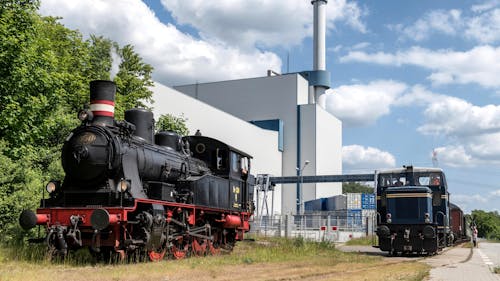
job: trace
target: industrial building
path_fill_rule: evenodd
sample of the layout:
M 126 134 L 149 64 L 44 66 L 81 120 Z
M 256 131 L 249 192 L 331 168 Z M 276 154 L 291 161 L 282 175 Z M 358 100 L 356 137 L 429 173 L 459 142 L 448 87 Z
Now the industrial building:
M 252 169 L 253 174 L 263 173 L 278 176 L 342 174 L 341 150 L 342 146 L 342 122 L 325 110 L 325 91 L 330 85 L 330 74 L 325 68 L 325 10 L 326 0 L 313 0 L 315 14 L 314 27 L 314 70 L 273 76 L 273 71 L 268 71 L 268 75 L 263 77 L 177 86 L 173 89 L 157 84 L 153 89 L 154 110 L 155 116 L 168 113 L 176 115 L 184 115 L 187 119 L 187 125 L 192 134 L 199 129 L 203 135 L 219 139 L 248 153 L 253 156 Z M 318 198 L 334 196 L 342 193 L 340 183 L 299 184 L 276 186 L 274 208 L 280 214 L 295 214 L 303 210 L 302 202 Z

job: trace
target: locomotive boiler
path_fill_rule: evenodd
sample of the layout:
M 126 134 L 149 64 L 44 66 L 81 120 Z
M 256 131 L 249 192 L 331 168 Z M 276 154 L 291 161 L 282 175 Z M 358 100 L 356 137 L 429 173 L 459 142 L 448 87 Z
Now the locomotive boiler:
M 78 117 L 82 122 L 66 139 L 62 149 L 61 159 L 65 174 L 64 181 L 50 181 L 46 187 L 48 198 L 42 199 L 40 207 L 35 212 L 28 210 L 23 211 L 19 220 L 22 228 L 29 229 L 39 225 L 46 227 L 46 242 L 52 255 L 65 256 L 70 250 L 87 247 L 97 256 L 115 255 L 122 259 L 131 256 L 146 256 L 153 260 L 160 260 L 167 257 L 182 258 L 188 255 L 214 254 L 223 249 L 230 250 L 236 241 L 243 239 L 245 232 L 249 231 L 249 220 L 253 213 L 253 194 L 255 179 L 250 173 L 251 156 L 218 140 L 203 136 L 181 136 L 171 131 L 154 133 L 154 120 L 152 112 L 137 108 L 126 111 L 124 121 L 114 120 L 115 83 L 108 81 L 91 81 L 90 86 L 90 107 L 79 112 Z

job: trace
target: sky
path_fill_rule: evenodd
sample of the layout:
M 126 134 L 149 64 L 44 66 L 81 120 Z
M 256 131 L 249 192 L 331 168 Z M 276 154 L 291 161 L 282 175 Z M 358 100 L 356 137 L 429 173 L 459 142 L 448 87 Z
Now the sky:
M 332 86 L 327 92 L 326 109 L 343 121 L 343 164 L 345 173 L 366 172 L 405 165 L 433 166 L 433 153 L 439 166 L 445 171 L 452 200 L 468 212 L 475 209 L 500 211 L 500 0 L 431 0 L 409 1 L 392 0 L 366 1 L 327 0 L 327 68 L 331 73 Z M 220 0 L 216 1 L 184 0 L 41 0 L 41 15 L 61 17 L 60 22 L 70 28 L 80 30 L 87 39 L 90 34 L 102 35 L 122 44 L 132 44 L 145 61 L 154 67 L 153 80 L 169 86 L 264 76 L 268 69 L 283 73 L 312 70 L 312 6 L 309 0 Z

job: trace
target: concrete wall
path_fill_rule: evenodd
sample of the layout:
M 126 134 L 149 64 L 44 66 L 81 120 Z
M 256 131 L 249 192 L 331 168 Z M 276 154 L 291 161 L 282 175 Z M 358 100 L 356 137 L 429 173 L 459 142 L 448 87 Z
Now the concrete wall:
M 303 171 L 303 175 L 321 175 L 342 174 L 342 168 L 341 147 L 342 149 L 341 121 L 315 104 L 300 105 L 301 140 L 300 144 L 302 153 L 301 158 L 302 164 L 306 160 L 311 161 Z M 342 193 L 341 183 L 319 183 L 315 184 L 303 184 L 303 201 L 314 200 L 312 199 L 335 196 Z
M 316 107 L 316 175 L 338 174 L 342 174 L 342 125 L 341 121 L 320 107 Z M 342 194 L 342 183 L 318 183 L 316 186 L 316 198 L 324 198 Z

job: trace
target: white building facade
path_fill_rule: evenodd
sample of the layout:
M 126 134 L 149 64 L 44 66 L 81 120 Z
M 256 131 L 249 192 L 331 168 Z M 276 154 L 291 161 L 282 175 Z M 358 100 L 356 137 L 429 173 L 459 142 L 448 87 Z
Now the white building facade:
M 253 155 L 255 159 L 253 173 L 264 173 L 276 176 L 291 176 L 298 175 L 297 167 L 302 168 L 306 160 L 310 162 L 303 170 L 303 175 L 329 175 L 342 173 L 342 160 L 341 156 L 342 138 L 342 124 L 338 119 L 316 104 L 309 104 L 310 98 L 310 90 L 309 82 L 299 74 L 287 74 L 275 76 L 179 86 L 175 89 L 195 99 L 235 116 L 248 123 L 252 122 L 260 127 L 270 129 L 277 133 L 274 140 L 261 139 L 248 134 L 247 129 L 248 125 L 235 127 L 227 126 L 225 121 L 205 115 L 203 122 L 198 123 L 186 112 L 181 110 L 182 104 L 172 105 L 178 109 L 174 112 L 183 112 L 188 119 L 189 125 L 196 129 L 201 129 L 204 134 L 212 136 L 212 132 L 205 134 L 206 129 L 201 125 L 207 125 L 218 126 L 218 132 L 214 132 L 214 136 Z M 275 195 L 277 199 L 275 210 L 282 214 L 295 214 L 299 209 L 297 203 L 309 200 L 341 194 L 341 183 L 322 183 L 320 184 L 303 184 L 302 194 L 298 194 L 299 184 L 287 184 L 276 188 Z M 280 163 L 274 164 L 269 163 L 275 160 L 277 153 L 281 155 Z M 163 103 L 156 101 L 155 108 L 163 108 Z M 245 150 L 245 146 L 257 151 Z M 263 159 L 259 159 L 264 151 Z M 155 101 L 157 95 L 155 90 Z M 281 170 L 276 171 L 279 166 Z

